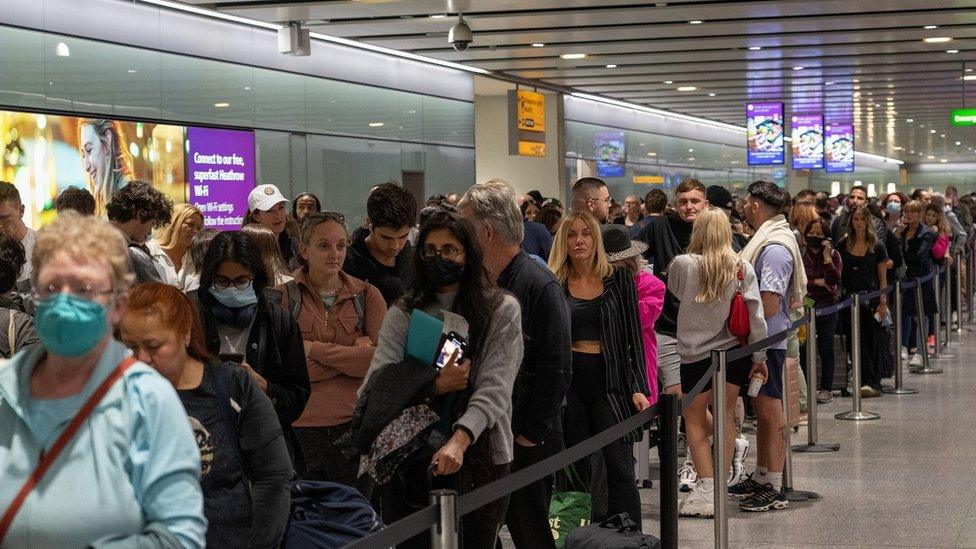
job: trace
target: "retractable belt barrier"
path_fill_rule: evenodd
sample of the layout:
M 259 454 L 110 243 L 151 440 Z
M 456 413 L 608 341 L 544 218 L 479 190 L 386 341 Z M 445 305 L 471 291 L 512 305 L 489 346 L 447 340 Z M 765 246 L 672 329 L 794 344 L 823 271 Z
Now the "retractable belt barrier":
M 462 495 L 457 501 L 457 519 L 530 484 L 549 476 L 590 455 L 653 420 L 661 409 L 657 403 L 649 408 L 575 445 L 526 468 Z M 407 540 L 438 524 L 439 516 L 438 505 L 432 504 L 374 533 L 346 546 L 347 549 L 362 549 L 392 546 Z M 725 355 L 725 363 L 740 359 L 787 338 L 791 331 L 810 323 L 811 315 L 809 309 L 801 318 L 792 323 L 790 328 L 743 347 L 730 350 L 721 350 Z M 894 284 L 876 291 L 862 293 L 847 298 L 832 306 L 816 309 L 814 316 L 830 315 L 853 306 L 856 297 L 863 302 L 894 291 Z M 681 399 L 681 410 L 686 409 L 701 392 L 719 367 L 719 360 L 713 360 L 711 366 L 690 392 Z M 936 273 L 945 271 L 944 267 L 925 276 L 900 284 L 901 289 L 906 290 L 931 280 Z M 662 525 L 666 519 L 662 511 Z

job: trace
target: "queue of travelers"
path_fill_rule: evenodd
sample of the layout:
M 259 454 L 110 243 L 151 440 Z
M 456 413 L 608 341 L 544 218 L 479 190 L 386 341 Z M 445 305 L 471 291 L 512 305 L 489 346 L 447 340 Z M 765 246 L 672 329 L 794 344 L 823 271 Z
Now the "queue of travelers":
M 714 479 L 711 446 L 711 378 L 683 412 L 682 439 L 688 455 L 679 472 L 682 517 L 712 517 L 716 482 L 723 482 L 741 510 L 755 512 L 789 509 L 782 485 L 785 455 L 784 379 L 809 366 L 798 345 L 816 345 L 820 374 L 808 398 L 830 403 L 838 390 L 878 398 L 894 352 L 916 365 L 934 346 L 936 299 L 931 280 L 922 285 L 924 320 L 917 323 L 913 293 L 904 299 L 904 349 L 893 349 L 888 294 L 861 303 L 861 388 L 836 382 L 835 335 L 852 338 L 848 313 L 817 315 L 815 343 L 791 328 L 805 307 L 827 308 L 848 297 L 923 276 L 973 250 L 976 197 L 922 190 L 873 198 L 859 185 L 840 198 L 805 190 L 793 197 L 772 182 L 756 181 L 738 198 L 722 187 L 684 179 L 670 197 L 661 189 L 615 202 L 605 181 L 587 176 L 574 183 L 568 208 L 535 190 L 520 195 L 503 179 L 478 183 L 461 194 L 431 196 L 422 210 L 411 192 L 392 181 L 373 187 L 365 202 L 366 223 L 356 228 L 311 192 L 289 201 L 274 184 L 260 184 L 248 194 L 248 214 L 240 231 L 208 229 L 201 209 L 173 202 L 150 184 L 135 180 L 114 193 L 106 206 L 108 221 L 94 217 L 94 198 L 83 189 L 67 188 L 56 198 L 57 219 L 35 231 L 23 222 L 24 206 L 14 185 L 0 181 L 0 359 L 0 546 L 279 547 L 285 537 L 295 479 L 338 483 L 368 499 L 388 525 L 428 505 L 430 490 L 447 487 L 463 494 L 530 467 L 653 406 L 662 394 L 691 395 L 710 369 L 712 350 L 740 348 L 785 331 L 783 339 L 726 365 L 727 476 Z M 503 524 L 517 548 L 556 547 L 548 517 L 555 478 L 539 480 L 461 517 L 463 547 L 500 548 Z M 640 427 L 571 466 L 560 482 L 592 495 L 592 520 L 625 513 L 641 527 L 642 507 L 633 463 L 648 430 Z M 741 413 L 756 419 L 756 468 L 745 471 L 751 443 L 742 433 Z M 964 304 L 952 302 L 942 319 L 955 323 Z M 443 327 L 440 340 L 423 347 L 428 327 Z M 428 547 L 429 534 L 421 534 L 399 546 Z M 739 313 L 744 326 L 729 323 Z

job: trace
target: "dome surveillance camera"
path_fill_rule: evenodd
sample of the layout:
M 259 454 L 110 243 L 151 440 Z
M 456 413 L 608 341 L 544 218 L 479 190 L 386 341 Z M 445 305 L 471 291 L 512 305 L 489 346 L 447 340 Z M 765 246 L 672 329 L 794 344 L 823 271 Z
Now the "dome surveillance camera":
M 453 48 L 458 51 L 465 51 L 473 40 L 473 34 L 470 28 L 464 20 L 462 15 L 459 14 L 458 21 L 449 31 L 448 41 Z

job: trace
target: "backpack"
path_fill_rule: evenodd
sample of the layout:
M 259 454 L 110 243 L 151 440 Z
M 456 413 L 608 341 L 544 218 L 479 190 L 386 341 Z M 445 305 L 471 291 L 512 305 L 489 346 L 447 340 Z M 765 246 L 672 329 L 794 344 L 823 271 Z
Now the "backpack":
M 367 499 L 354 488 L 337 483 L 299 480 L 291 482 L 291 502 L 288 525 L 283 538 L 282 547 L 288 549 L 305 549 L 342 547 L 385 526 Z M 250 480 L 238 442 L 237 415 L 233 408 L 230 393 L 233 372 L 232 368 L 219 368 L 216 389 L 220 413 L 228 438 L 234 441 L 232 447 L 246 479 L 246 485 L 250 495 Z
M 293 317 L 297 320 L 301 306 L 301 297 L 300 290 L 294 280 L 290 280 L 285 285 L 285 289 L 289 305 L 289 311 Z M 365 334 L 364 294 L 362 292 L 353 295 L 353 301 L 357 316 L 357 329 L 360 333 Z
M 742 287 L 744 278 L 743 267 L 740 265 L 736 276 L 738 283 L 730 305 L 730 310 L 727 322 L 727 326 L 730 334 L 738 338 L 740 343 L 744 346 L 747 344 L 748 337 L 750 333 L 750 324 L 749 313 L 742 292 Z

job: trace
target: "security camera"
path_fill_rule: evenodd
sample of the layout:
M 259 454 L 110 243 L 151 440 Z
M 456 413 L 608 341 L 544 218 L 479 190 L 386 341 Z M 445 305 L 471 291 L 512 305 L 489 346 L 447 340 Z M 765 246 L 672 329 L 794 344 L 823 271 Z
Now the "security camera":
M 458 21 L 449 31 L 448 41 L 453 48 L 458 51 L 465 51 L 473 40 L 473 34 L 470 28 L 464 20 L 462 15 L 459 14 Z

